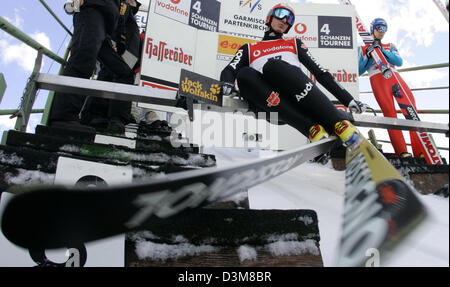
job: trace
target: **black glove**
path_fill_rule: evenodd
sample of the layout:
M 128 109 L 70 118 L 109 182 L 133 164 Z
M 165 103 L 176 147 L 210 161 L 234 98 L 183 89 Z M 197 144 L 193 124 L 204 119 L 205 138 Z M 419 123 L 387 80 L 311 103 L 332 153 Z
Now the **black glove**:
M 360 114 L 364 112 L 368 109 L 370 109 L 370 107 L 368 105 L 356 100 L 352 100 L 349 104 L 348 107 L 352 113 L 353 112 Z
M 222 92 L 223 96 L 229 96 L 231 98 L 235 97 L 237 94 L 237 92 L 233 83 L 225 82 L 223 82 L 222 85 Z
M 369 45 L 366 49 L 366 55 L 369 57 L 371 57 L 371 53 L 377 48 L 380 48 L 381 50 L 381 46 L 379 42 L 380 41 L 374 41 L 373 44 Z
M 116 43 L 116 46 L 117 52 L 119 55 L 123 55 L 126 50 L 126 44 L 125 40 L 122 40 L 122 39 Z

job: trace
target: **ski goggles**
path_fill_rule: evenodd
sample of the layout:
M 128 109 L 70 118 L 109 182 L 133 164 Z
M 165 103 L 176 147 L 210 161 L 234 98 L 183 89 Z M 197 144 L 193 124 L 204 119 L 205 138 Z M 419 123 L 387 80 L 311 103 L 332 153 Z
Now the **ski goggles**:
M 279 8 L 274 11 L 273 16 L 280 20 L 284 19 L 285 17 L 287 20 L 287 24 L 292 25 L 294 24 L 295 20 L 295 16 L 290 10 L 283 8 Z
M 378 31 L 379 32 L 387 32 L 387 26 L 385 25 L 378 25 L 374 26 L 374 29 Z

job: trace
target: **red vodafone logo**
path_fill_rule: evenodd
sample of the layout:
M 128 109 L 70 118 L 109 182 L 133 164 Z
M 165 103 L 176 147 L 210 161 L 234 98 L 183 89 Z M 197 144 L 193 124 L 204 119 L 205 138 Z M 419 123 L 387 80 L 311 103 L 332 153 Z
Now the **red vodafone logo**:
M 306 25 L 302 23 L 299 23 L 295 25 L 294 29 L 298 34 L 302 34 L 306 33 L 307 29 L 307 26 Z
M 181 1 L 182 0 L 169 0 L 174 4 L 179 4 Z

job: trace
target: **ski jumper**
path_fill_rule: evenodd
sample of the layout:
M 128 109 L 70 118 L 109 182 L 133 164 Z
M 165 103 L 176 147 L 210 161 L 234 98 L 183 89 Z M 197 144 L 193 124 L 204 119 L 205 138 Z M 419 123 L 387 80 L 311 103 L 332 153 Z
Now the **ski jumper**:
M 401 66 L 403 62 L 394 44 L 382 44 L 382 51 L 394 75 L 389 79 L 384 78 L 374 62 L 373 59 L 367 57 L 366 52 L 367 45 L 358 48 L 359 56 L 359 75 L 362 75 L 366 71 L 369 73 L 370 81 L 374 95 L 385 117 L 397 118 L 396 108 L 394 104 L 394 96 L 392 92 L 392 87 L 395 83 L 395 79 L 396 77 L 402 86 L 403 86 L 405 94 L 410 100 L 416 110 L 417 110 L 413 94 L 398 72 L 396 71 L 395 66 Z M 399 156 L 403 153 L 407 153 L 407 146 L 401 130 L 388 130 L 389 136 L 396 155 Z M 416 132 L 410 132 L 411 141 L 414 157 L 419 157 L 421 152 L 420 145 L 420 141 Z
M 326 89 L 336 96 L 339 101 L 346 106 L 354 99 L 342 86 L 340 86 L 331 74 L 323 68 L 319 64 L 313 57 L 305 44 L 300 39 L 283 39 L 281 35 L 270 36 L 267 31 L 264 38 L 261 42 L 244 45 L 238 50 L 233 59 L 223 70 L 220 78 L 222 82 L 234 83 L 236 79 L 242 96 L 248 101 L 252 112 L 277 112 L 281 120 L 295 128 L 308 138 L 309 130 L 313 125 L 320 124 L 331 134 L 337 122 L 347 119 L 344 113 L 338 111 L 332 103 L 300 68 L 302 63 L 309 70 Z

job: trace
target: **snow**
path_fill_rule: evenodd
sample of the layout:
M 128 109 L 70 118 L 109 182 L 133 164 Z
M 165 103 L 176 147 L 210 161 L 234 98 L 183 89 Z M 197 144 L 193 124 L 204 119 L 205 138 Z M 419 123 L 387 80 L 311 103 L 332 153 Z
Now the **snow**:
M 318 216 L 320 236 L 320 250 L 325 266 L 335 266 L 342 227 L 342 216 L 344 208 L 345 182 L 345 171 L 335 171 L 330 162 L 324 166 L 316 163 L 306 163 L 271 180 L 248 190 L 250 209 L 278 209 L 282 210 L 295 209 L 310 209 L 315 211 Z M 419 198 L 424 204 L 428 212 L 428 217 L 421 225 L 406 238 L 404 243 L 400 245 L 390 257 L 389 261 L 381 262 L 381 266 L 392 267 L 400 266 L 405 267 L 438 266 L 449 267 L 449 200 L 442 197 L 431 195 L 426 196 L 418 194 Z M 211 148 L 203 152 L 215 154 L 219 166 L 225 166 L 245 160 L 249 160 L 259 157 L 268 157 L 273 156 L 275 152 L 267 151 Z
M 5 182 L 9 184 L 9 185 L 22 184 L 53 184 L 55 176 L 54 174 L 51 174 L 39 171 L 33 171 L 22 169 L 17 169 L 19 173 L 15 175 L 7 171 L 4 175 Z
M 335 266 L 342 226 L 342 217 L 344 204 L 345 184 L 345 171 L 335 171 L 330 164 L 324 165 L 313 163 L 306 163 L 298 167 L 249 190 L 248 193 L 250 209 L 307 209 L 314 210 L 318 216 L 320 235 L 320 250 L 325 266 Z M 432 195 L 426 196 L 418 195 L 428 210 L 428 217 L 418 228 L 413 231 L 388 259 L 382 257 L 381 266 L 438 266 L 449 267 L 449 199 Z M 216 248 L 207 244 L 200 246 L 194 246 L 181 237 L 174 237 L 175 246 L 154 243 L 143 240 L 138 241 L 136 248 L 139 256 L 143 258 L 151 258 L 162 261 L 188 255 L 196 255 L 217 250 Z M 87 266 L 123 266 L 124 259 L 123 248 L 124 235 L 87 244 L 88 256 Z M 270 243 L 264 247 L 275 256 L 280 255 L 297 254 L 302 251 L 318 255 L 319 251 L 312 240 L 301 242 L 296 241 L 291 235 L 287 234 L 283 237 L 273 237 Z M 256 158 L 274 156 L 275 152 L 251 150 L 209 148 L 202 153 L 215 154 L 218 166 L 221 167 Z M 27 251 L 16 247 L 10 243 L 0 234 L 0 266 L 34 266 Z M 251 246 L 244 245 L 235 249 L 241 261 L 257 259 L 257 250 Z M 7 201 L 11 196 L 5 193 L 1 197 L 0 211 Z M 306 224 L 311 223 L 311 218 L 303 217 L 292 219 L 302 221 Z M 152 238 L 152 233 L 142 233 L 143 238 Z M 53 251 L 63 257 L 66 251 Z M 25 178 L 34 176 L 23 174 Z M 236 197 L 242 199 L 242 193 Z
M 139 259 L 149 259 L 155 261 L 160 261 L 164 262 L 170 259 L 176 259 L 187 256 L 195 256 L 216 251 L 220 249 L 210 245 L 201 245 L 197 246 L 189 243 L 188 240 L 180 235 L 175 236 L 173 240 L 176 244 L 155 243 L 146 239 L 159 239 L 150 232 L 140 232 L 132 235 L 132 240 L 135 241 L 135 252 Z
M 302 242 L 294 241 L 277 241 L 266 245 L 265 248 L 274 256 L 282 256 L 299 255 L 308 253 L 315 255 L 319 255 L 319 249 L 315 246 L 316 241 L 312 240 L 307 240 Z
M 257 252 L 255 248 L 247 245 L 241 245 L 237 250 L 238 256 L 241 263 L 247 260 L 249 261 L 253 261 L 257 259 Z

